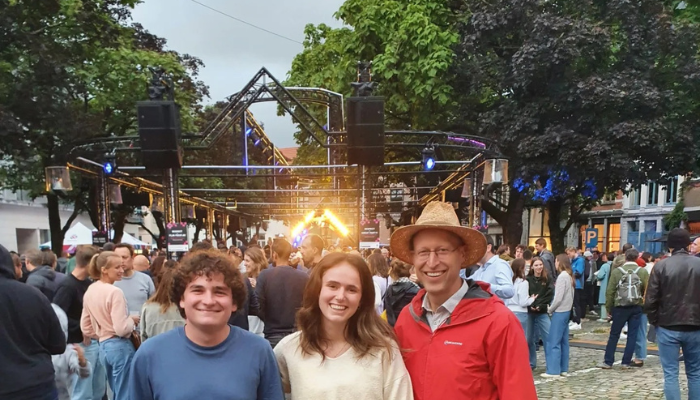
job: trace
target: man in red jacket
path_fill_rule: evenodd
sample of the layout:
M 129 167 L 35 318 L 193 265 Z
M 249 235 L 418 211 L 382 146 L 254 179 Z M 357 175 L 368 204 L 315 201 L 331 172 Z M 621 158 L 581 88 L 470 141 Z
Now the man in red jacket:
M 415 225 L 398 228 L 391 237 L 391 247 L 395 257 L 414 265 L 417 276 L 424 287 L 401 313 L 395 327 L 400 347 L 404 350 L 404 360 L 411 377 L 415 400 L 475 399 L 480 400 L 536 400 L 537 396 L 529 364 L 529 353 L 523 330 L 515 315 L 507 309 L 501 300 L 489 292 L 489 284 L 460 278 L 459 273 L 461 269 L 475 264 L 481 260 L 486 250 L 486 240 L 480 232 L 461 226 L 452 206 L 446 203 L 434 202 L 427 205 Z

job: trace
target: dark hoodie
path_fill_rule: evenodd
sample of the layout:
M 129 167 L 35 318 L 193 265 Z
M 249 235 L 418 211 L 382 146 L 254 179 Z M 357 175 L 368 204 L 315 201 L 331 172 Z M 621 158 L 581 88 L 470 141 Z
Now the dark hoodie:
M 419 291 L 420 287 L 409 280 L 400 279 L 389 286 L 384 299 L 384 309 L 386 310 L 387 322 L 393 327 L 395 324 L 398 317 L 405 306 L 408 305 Z
M 7 249 L 0 245 L 0 343 L 2 347 L 0 351 L 0 399 L 24 400 L 42 398 L 48 395 L 55 388 L 54 371 L 51 356 L 61 354 L 66 350 L 66 340 L 58 319 L 47 298 L 34 288 L 15 280 L 13 262 Z
M 51 302 L 58 287 L 57 274 L 50 266 L 44 265 L 29 272 L 26 282 L 27 285 L 33 286 L 40 290 Z

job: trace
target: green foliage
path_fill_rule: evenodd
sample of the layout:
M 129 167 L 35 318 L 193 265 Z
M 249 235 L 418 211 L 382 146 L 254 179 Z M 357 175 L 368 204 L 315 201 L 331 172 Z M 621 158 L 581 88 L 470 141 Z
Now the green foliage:
M 385 97 L 386 124 L 389 128 L 427 130 L 448 129 L 454 122 L 450 111 L 455 107 L 449 69 L 454 55 L 452 48 L 458 41 L 455 25 L 455 16 L 445 1 L 421 0 L 411 2 L 370 0 L 346 0 L 336 15 L 347 27 L 333 29 L 324 24 L 305 26 L 304 50 L 295 57 L 285 85 L 293 86 L 321 87 L 349 96 L 353 94 L 350 83 L 357 80 L 357 61 L 366 60 L 373 61 L 373 80 L 380 83 L 376 94 Z M 317 164 L 325 161 L 325 152 L 317 150 L 318 146 L 306 132 L 299 131 L 294 135 L 300 146 L 297 163 Z M 319 121 L 325 121 L 325 107 L 309 106 Z
M 527 181 L 565 170 L 571 177 L 570 187 L 584 189 L 586 180 L 593 179 L 600 199 L 605 192 L 652 180 L 662 180 L 692 170 L 697 151 L 698 84 L 700 80 L 700 65 L 697 59 L 700 30 L 692 23 L 674 21 L 671 12 L 656 0 L 589 2 L 566 0 L 543 2 L 535 0 L 501 0 L 489 2 L 468 2 L 469 13 L 463 14 L 459 28 L 462 39 L 456 49 L 454 92 L 460 95 L 460 114 L 464 120 L 475 120 L 478 133 L 495 139 L 515 169 L 515 176 Z M 563 196 L 550 198 L 544 205 L 549 208 L 553 240 L 559 240 L 580 212 L 595 205 L 591 197 L 582 197 L 582 190 L 570 190 Z M 568 215 L 569 222 L 562 231 L 557 217 Z

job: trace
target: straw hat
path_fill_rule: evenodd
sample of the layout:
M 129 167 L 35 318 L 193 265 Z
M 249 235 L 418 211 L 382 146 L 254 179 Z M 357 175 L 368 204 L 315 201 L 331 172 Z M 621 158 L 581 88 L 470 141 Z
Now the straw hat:
M 465 246 L 466 252 L 466 258 L 462 268 L 473 265 L 480 261 L 486 252 L 487 244 L 486 240 L 483 234 L 473 229 L 461 226 L 457 216 L 452 205 L 444 202 L 431 202 L 426 207 L 414 225 L 400 227 L 392 234 L 390 242 L 392 254 L 401 260 L 413 265 L 413 259 L 411 247 L 412 238 L 419 232 L 426 229 L 437 229 L 447 231 L 461 238 Z

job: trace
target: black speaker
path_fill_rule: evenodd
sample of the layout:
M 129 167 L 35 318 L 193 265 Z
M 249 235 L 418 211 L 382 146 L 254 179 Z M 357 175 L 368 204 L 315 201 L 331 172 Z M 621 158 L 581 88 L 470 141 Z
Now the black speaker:
M 142 162 L 147 169 L 182 168 L 183 153 L 180 143 L 181 132 L 179 108 L 174 101 L 145 101 L 137 103 L 138 123 L 139 136 L 141 144 Z
M 351 97 L 347 99 L 347 162 L 349 166 L 355 164 L 369 166 L 380 166 L 384 165 L 384 145 L 385 141 L 384 126 L 384 97 Z

